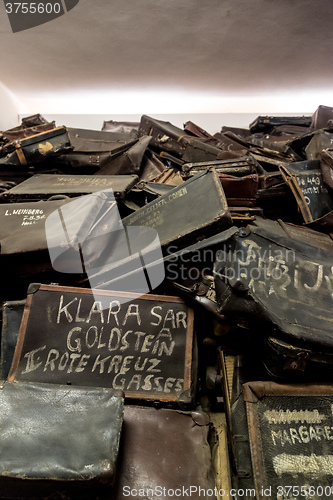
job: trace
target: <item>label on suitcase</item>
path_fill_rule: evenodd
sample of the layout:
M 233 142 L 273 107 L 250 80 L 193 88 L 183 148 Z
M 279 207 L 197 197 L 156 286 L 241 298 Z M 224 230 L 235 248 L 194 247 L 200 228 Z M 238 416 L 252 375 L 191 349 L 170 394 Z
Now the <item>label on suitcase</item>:
M 24 203 L 0 204 L 0 237 L 1 255 L 14 255 L 43 250 L 48 250 L 45 232 L 45 221 L 48 216 L 70 201 L 69 199 L 62 199 L 62 200 L 31 202 Z
M 60 498 L 65 500 L 80 499 L 97 500 L 111 494 L 112 485 L 116 477 L 116 469 L 123 418 L 123 397 L 122 392 L 104 388 L 70 387 L 66 385 L 60 385 L 33 383 L 5 382 L 0 391 L 0 446 L 1 450 L 0 481 L 1 498 L 12 499 L 33 499 Z
M 172 242 L 182 245 L 184 241 L 195 240 L 196 236 L 204 234 L 207 236 L 211 233 L 218 231 L 221 226 L 231 226 L 231 220 L 222 186 L 214 169 L 208 169 L 176 187 L 166 194 L 153 201 L 129 216 L 123 219 L 123 226 L 128 227 L 138 225 L 155 228 L 158 233 L 162 248 Z
M 181 398 L 189 398 L 188 394 L 191 390 L 192 378 L 193 311 L 179 298 L 166 296 L 129 294 L 119 292 L 93 291 L 85 289 L 36 284 L 30 286 L 16 350 L 9 378 L 14 380 L 106 387 L 123 390 L 127 398 L 169 402 L 176 402 Z M 102 309 L 102 302 L 109 305 L 107 309 Z M 126 304 L 120 302 L 125 298 L 129 299 Z
M 333 353 L 332 312 L 333 259 L 332 255 L 333 243 L 328 235 L 305 228 L 258 218 L 255 223 L 239 230 L 238 234 L 234 234 L 218 253 L 215 268 L 215 286 L 219 311 L 226 316 L 235 315 L 247 323 L 261 328 L 265 333 L 285 341 L 301 349 L 307 349 L 320 356 L 320 352 Z
M 262 381 L 245 383 L 243 388 L 246 405 L 251 451 L 252 464 L 255 482 L 256 498 L 260 500 L 276 500 L 296 498 L 310 498 L 317 500 L 324 498 L 331 498 L 333 491 L 332 483 L 333 469 L 333 431 L 332 422 L 333 386 L 326 384 L 288 385 Z
M 320 161 L 314 160 L 280 166 L 280 171 L 286 183 L 290 188 L 297 202 L 305 223 L 309 224 L 314 223 L 321 225 L 324 228 L 331 230 L 333 226 L 333 199 L 327 189 L 323 182 L 322 174 L 320 168 Z
M 117 175 L 113 176 L 109 175 L 104 176 L 74 175 L 58 175 L 36 174 L 29 179 L 21 183 L 3 194 L 3 199 L 10 202 L 25 201 L 45 200 L 54 195 L 66 195 L 72 197 L 96 192 L 112 188 L 115 198 L 123 198 L 125 194 L 138 180 L 137 175 Z

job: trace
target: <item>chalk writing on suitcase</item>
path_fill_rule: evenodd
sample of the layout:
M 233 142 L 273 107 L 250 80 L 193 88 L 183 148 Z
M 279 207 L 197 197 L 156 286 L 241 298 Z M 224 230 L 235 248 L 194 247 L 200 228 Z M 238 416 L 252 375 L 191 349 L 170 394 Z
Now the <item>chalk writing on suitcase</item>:
M 264 494 L 263 488 L 269 488 L 272 499 L 293 498 L 288 494 L 294 487 L 294 496 L 296 490 L 303 491 L 304 496 L 319 499 L 322 495 L 327 498 L 332 494 L 333 429 L 332 424 L 332 386 L 327 384 L 290 385 L 267 382 L 249 382 L 243 386 L 247 410 L 252 459 L 258 498 L 262 500 L 268 496 Z
M 124 390 L 127 397 L 173 401 L 177 401 L 181 393 L 190 388 L 192 348 L 192 312 L 180 298 L 151 295 L 139 297 L 131 293 L 132 301 L 122 305 L 118 299 L 125 293 L 99 291 L 93 295 L 91 290 L 41 285 L 34 285 L 37 290 L 29 293 L 11 373 L 12 378 L 24 381 L 39 381 L 51 383 L 65 383 L 117 388 Z M 109 300 L 109 307 L 103 310 L 101 299 L 105 302 L 106 295 Z

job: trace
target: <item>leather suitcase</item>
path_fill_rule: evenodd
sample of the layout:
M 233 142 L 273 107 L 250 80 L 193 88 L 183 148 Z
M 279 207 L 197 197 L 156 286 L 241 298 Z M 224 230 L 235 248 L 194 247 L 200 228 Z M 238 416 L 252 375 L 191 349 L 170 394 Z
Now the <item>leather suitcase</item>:
M 0 153 L 0 165 L 24 166 L 47 161 L 51 157 L 68 151 L 72 149 L 68 134 L 66 127 L 59 127 L 52 130 L 44 132 L 7 144 L 1 148 Z
M 103 122 L 102 131 L 110 131 L 116 133 L 133 133 L 134 131 L 138 131 L 140 123 L 138 122 L 130 122 L 120 121 L 122 122 L 112 120 L 108 120 Z
M 194 123 L 190 121 L 187 121 L 184 125 L 184 130 L 192 135 L 206 140 L 206 142 L 216 145 L 218 143 L 218 139 L 199 126 Z
M 1 341 L 0 370 L 0 374 L 1 380 L 7 379 L 12 362 L 17 340 L 26 300 L 8 301 L 4 302 L 2 309 L 2 318 Z
M 185 131 L 175 126 L 168 122 L 157 120 L 143 114 L 141 120 L 139 130 L 139 136 L 146 135 L 152 136 L 150 147 L 158 152 L 164 151 L 186 162 L 195 162 L 212 160 L 216 159 L 221 150 L 215 146 L 207 143 L 203 140 L 192 136 Z
M 178 297 L 136 294 L 47 285 L 33 284 L 28 288 L 28 295 L 9 379 L 25 382 L 38 382 L 81 386 L 108 387 L 125 391 L 126 399 L 169 404 L 177 404 L 183 407 L 191 405 L 195 394 L 195 352 L 193 340 L 193 311 Z
M 320 105 L 316 110 L 312 116 L 311 128 L 315 129 L 319 129 L 326 128 L 329 124 L 328 122 L 333 120 L 333 108 L 331 107 Z
M 163 498 L 190 498 L 196 500 L 207 500 L 215 498 L 215 485 L 210 448 L 208 443 L 209 423 L 209 416 L 201 411 L 189 412 L 182 412 L 166 409 L 145 408 L 125 405 L 124 416 L 124 423 L 118 467 L 117 480 L 113 491 L 112 500 L 122 500 L 126 497 L 134 498 L 140 494 L 143 499 L 156 500 Z
M 287 498 L 311 498 L 318 500 L 332 497 L 332 467 L 331 463 L 333 451 L 332 436 L 332 417 L 333 387 L 329 384 L 279 384 L 272 382 L 255 381 L 243 384 L 243 395 L 246 407 L 256 499 L 261 500 Z
M 118 198 L 124 197 L 125 193 L 139 180 L 136 175 L 112 175 L 99 176 L 97 175 L 93 177 L 88 175 L 59 175 L 37 174 L 2 194 L 2 199 L 7 202 L 32 201 L 46 200 L 56 195 L 63 195 L 71 197 L 76 197 L 109 189 L 112 189 L 115 197 Z
M 237 354 L 219 349 L 219 362 L 222 378 L 226 417 L 228 430 L 229 446 L 231 456 L 232 472 L 232 484 L 235 490 L 244 491 L 244 499 L 254 498 L 254 478 L 251 460 L 250 442 L 246 409 L 242 388 L 243 384 L 248 382 L 262 379 L 257 377 L 262 375 L 262 372 L 254 354 Z
M 241 177 L 242 176 L 251 174 L 255 174 L 262 171 L 262 170 L 254 158 L 250 155 L 242 157 L 235 159 L 217 160 L 213 161 L 190 163 L 184 164 L 182 168 L 184 179 L 197 174 L 210 167 L 214 167 L 218 174 L 227 174 Z
M 333 149 L 328 148 L 328 149 L 323 150 L 319 155 L 320 159 L 320 167 L 322 175 L 323 181 L 329 188 L 333 189 Z
M 68 127 L 67 129 L 73 149 L 77 152 L 109 152 L 117 150 L 121 147 L 128 149 L 132 145 L 138 140 L 136 134 L 107 132 L 85 129 L 74 128 Z
M 128 228 L 135 225 L 149 226 L 157 229 L 162 249 L 174 242 L 180 247 L 188 245 L 203 234 L 207 236 L 217 232 L 219 228 L 229 226 L 231 222 L 226 200 L 220 181 L 214 169 L 208 169 L 185 182 L 146 206 L 138 210 L 133 214 L 123 219 L 124 227 Z M 206 208 L 201 211 L 197 210 L 200 204 Z M 175 219 L 175 214 L 179 215 Z
M 221 247 L 221 254 L 217 253 L 217 257 L 214 272 L 218 310 L 227 318 L 235 318 L 249 328 L 267 367 L 273 376 L 289 379 L 301 379 L 322 378 L 333 375 L 332 357 L 333 353 L 332 319 L 331 310 L 333 243 L 330 236 L 310 229 L 289 224 L 262 219 L 258 217 L 255 222 L 243 228 Z M 270 349 L 268 358 L 266 342 L 268 338 L 290 346 L 289 350 Z M 274 355 L 279 359 L 274 365 L 271 360 Z
M 55 122 L 54 122 L 40 124 L 35 126 L 30 126 L 26 128 L 19 128 L 16 130 L 10 130 L 0 133 L 0 146 L 2 142 L 6 143 L 15 141 L 32 136 L 38 134 L 42 132 L 48 131 L 56 128 Z
M 43 499 L 47 498 L 62 499 L 98 499 L 110 497 L 111 488 L 116 476 L 116 469 L 123 418 L 123 400 L 121 392 L 103 388 L 92 388 L 31 383 L 5 382 L 0 388 L 0 445 L 1 449 L 0 478 L 1 498 L 12 499 Z
M 143 136 L 132 146 L 126 151 L 112 161 L 109 162 L 104 166 L 97 172 L 98 175 L 135 174 L 140 175 L 141 165 L 142 164 L 144 155 L 151 140 L 151 137 Z
M 281 125 L 297 125 L 301 126 L 310 127 L 311 123 L 311 117 L 301 116 L 294 117 L 272 116 L 259 116 L 248 126 L 252 134 L 259 132 L 270 133 L 273 127 Z
M 323 182 L 322 174 L 320 168 L 320 164 L 319 160 L 311 160 L 313 161 L 298 162 L 288 165 L 280 166 L 280 171 L 286 183 L 290 188 L 294 196 L 305 223 L 314 227 L 319 227 L 325 231 L 331 231 L 333 227 L 333 199 Z
M 333 134 L 331 131 L 323 130 L 319 130 L 314 133 L 311 139 L 305 148 L 306 160 L 319 160 L 321 152 L 326 149 L 332 147 L 333 143 Z

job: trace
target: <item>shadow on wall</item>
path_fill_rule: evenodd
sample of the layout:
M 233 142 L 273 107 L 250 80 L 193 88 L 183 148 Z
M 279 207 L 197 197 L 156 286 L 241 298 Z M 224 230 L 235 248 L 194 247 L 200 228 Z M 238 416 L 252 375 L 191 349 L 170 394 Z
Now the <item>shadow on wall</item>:
M 19 102 L 8 88 L 0 82 L 0 130 L 6 130 L 13 127 L 17 126 L 19 123 L 19 115 L 20 111 L 19 106 Z

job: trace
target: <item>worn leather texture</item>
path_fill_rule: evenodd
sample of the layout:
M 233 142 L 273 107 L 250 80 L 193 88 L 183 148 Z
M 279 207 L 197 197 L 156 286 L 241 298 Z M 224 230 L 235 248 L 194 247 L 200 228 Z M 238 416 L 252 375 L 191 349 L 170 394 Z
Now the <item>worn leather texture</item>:
M 160 498 L 168 498 L 167 494 L 163 496 L 155 488 L 159 486 L 167 489 L 184 489 L 189 491 L 190 486 L 207 489 L 214 489 L 215 485 L 212 468 L 210 448 L 207 439 L 209 428 L 209 420 L 206 414 L 198 412 L 181 412 L 173 410 L 125 406 L 124 417 L 124 422 L 118 467 L 117 480 L 113 491 L 112 500 L 124 500 L 125 486 L 131 490 L 150 489 L 151 491 L 143 497 L 147 500 L 154 500 Z M 201 493 L 193 491 L 191 498 L 196 500 L 212 498 Z M 185 493 L 179 498 L 186 498 Z M 135 498 L 131 494 L 128 498 Z
M 1 498 L 57 498 L 61 499 L 78 498 L 95 498 L 95 486 L 99 496 L 99 485 L 110 487 L 115 479 L 116 468 L 123 417 L 123 402 L 122 393 L 108 389 L 65 386 L 31 383 L 5 382 L 0 392 L 0 492 Z

